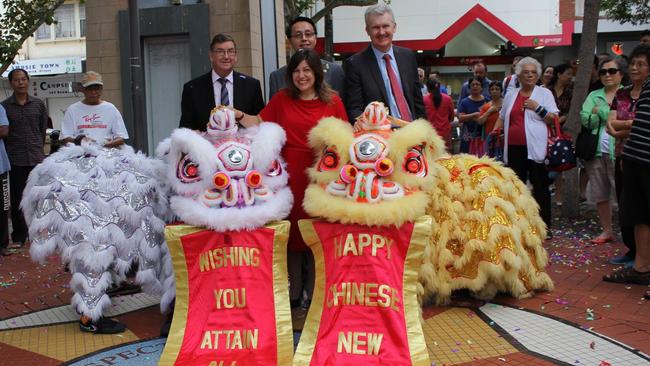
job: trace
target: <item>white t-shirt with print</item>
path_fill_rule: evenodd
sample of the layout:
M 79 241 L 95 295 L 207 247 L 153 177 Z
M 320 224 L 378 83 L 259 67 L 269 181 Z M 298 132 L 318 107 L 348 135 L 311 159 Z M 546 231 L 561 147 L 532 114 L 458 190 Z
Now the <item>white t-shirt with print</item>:
M 92 139 L 101 144 L 107 140 L 119 137 L 127 140 L 128 136 L 122 116 L 115 106 L 111 102 L 103 101 L 97 105 L 87 105 L 80 101 L 69 106 L 65 113 L 62 125 L 61 138 L 75 137 L 79 135 L 84 135 Z

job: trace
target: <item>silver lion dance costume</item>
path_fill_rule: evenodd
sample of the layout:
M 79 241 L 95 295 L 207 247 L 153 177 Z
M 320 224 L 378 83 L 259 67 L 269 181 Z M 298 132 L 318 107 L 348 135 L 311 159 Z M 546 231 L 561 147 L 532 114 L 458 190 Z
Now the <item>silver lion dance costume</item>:
M 151 159 L 127 146 L 117 149 L 108 149 L 90 143 L 82 142 L 81 146 L 67 146 L 49 157 L 31 172 L 21 203 L 29 229 L 29 234 L 31 241 L 30 254 L 33 260 L 43 263 L 52 254 L 59 254 L 63 262 L 68 265 L 72 275 L 70 286 L 73 292 L 72 305 L 77 312 L 95 322 L 103 318 L 103 312 L 112 303 L 105 291 L 113 284 L 118 284 L 123 281 L 132 265 L 137 264 L 136 281 L 147 293 L 159 295 L 163 293 L 161 280 L 170 275 L 171 269 L 164 238 L 165 216 L 168 211 L 168 204 L 163 185 L 158 178 L 165 167 L 161 161 Z

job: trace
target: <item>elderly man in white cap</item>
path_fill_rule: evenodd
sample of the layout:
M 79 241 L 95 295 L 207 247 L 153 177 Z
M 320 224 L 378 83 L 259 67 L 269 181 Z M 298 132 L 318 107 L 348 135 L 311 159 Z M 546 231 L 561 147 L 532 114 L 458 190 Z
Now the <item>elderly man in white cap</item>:
M 61 135 L 64 143 L 71 142 L 79 143 L 84 139 L 90 139 L 106 147 L 117 147 L 123 144 L 128 135 L 121 114 L 112 103 L 102 100 L 103 84 L 102 76 L 98 73 L 93 71 L 88 71 L 84 76 L 81 82 L 84 99 L 69 106 L 65 113 L 62 125 L 62 131 Z

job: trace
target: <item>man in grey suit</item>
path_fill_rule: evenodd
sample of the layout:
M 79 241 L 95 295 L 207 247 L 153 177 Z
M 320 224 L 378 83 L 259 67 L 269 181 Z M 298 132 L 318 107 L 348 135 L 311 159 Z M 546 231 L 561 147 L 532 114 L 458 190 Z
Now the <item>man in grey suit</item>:
M 347 109 L 348 116 L 353 122 L 361 115 L 368 103 L 375 101 L 383 102 L 390 110 L 390 114 L 394 117 L 406 121 L 411 121 L 418 118 L 426 118 L 422 94 L 418 81 L 417 63 L 414 53 L 409 49 L 392 45 L 393 36 L 396 31 L 396 24 L 392 9 L 386 4 L 377 4 L 366 9 L 365 16 L 366 31 L 370 39 L 370 45 L 365 49 L 346 59 L 343 65 L 346 76 L 346 97 L 344 101 Z
M 286 29 L 286 35 L 290 42 L 294 51 L 301 49 L 314 49 L 317 41 L 317 35 L 314 22 L 310 18 L 304 17 L 295 17 L 289 24 Z M 322 59 L 323 70 L 325 73 L 325 80 L 343 99 L 344 75 L 343 70 L 341 66 L 335 63 Z M 286 87 L 286 65 L 271 73 L 269 79 L 269 101 L 278 90 Z

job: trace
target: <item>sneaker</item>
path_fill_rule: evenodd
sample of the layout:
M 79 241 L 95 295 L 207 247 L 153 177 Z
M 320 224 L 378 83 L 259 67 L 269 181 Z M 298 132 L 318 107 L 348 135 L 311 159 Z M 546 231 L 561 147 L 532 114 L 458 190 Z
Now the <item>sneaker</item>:
M 615 265 L 625 265 L 631 262 L 632 263 L 634 262 L 634 258 L 629 257 L 626 255 L 619 255 L 621 256 L 616 256 L 610 259 L 608 263 Z
M 110 287 L 110 288 L 106 290 L 106 294 L 110 297 L 139 293 L 142 291 L 141 286 L 127 282 L 123 282 L 119 285 L 114 285 Z
M 99 334 L 112 334 L 121 333 L 126 330 L 126 326 L 123 324 L 108 318 L 102 317 L 96 322 L 91 321 L 90 318 L 82 317 L 79 322 L 79 327 L 81 331 L 90 333 Z

